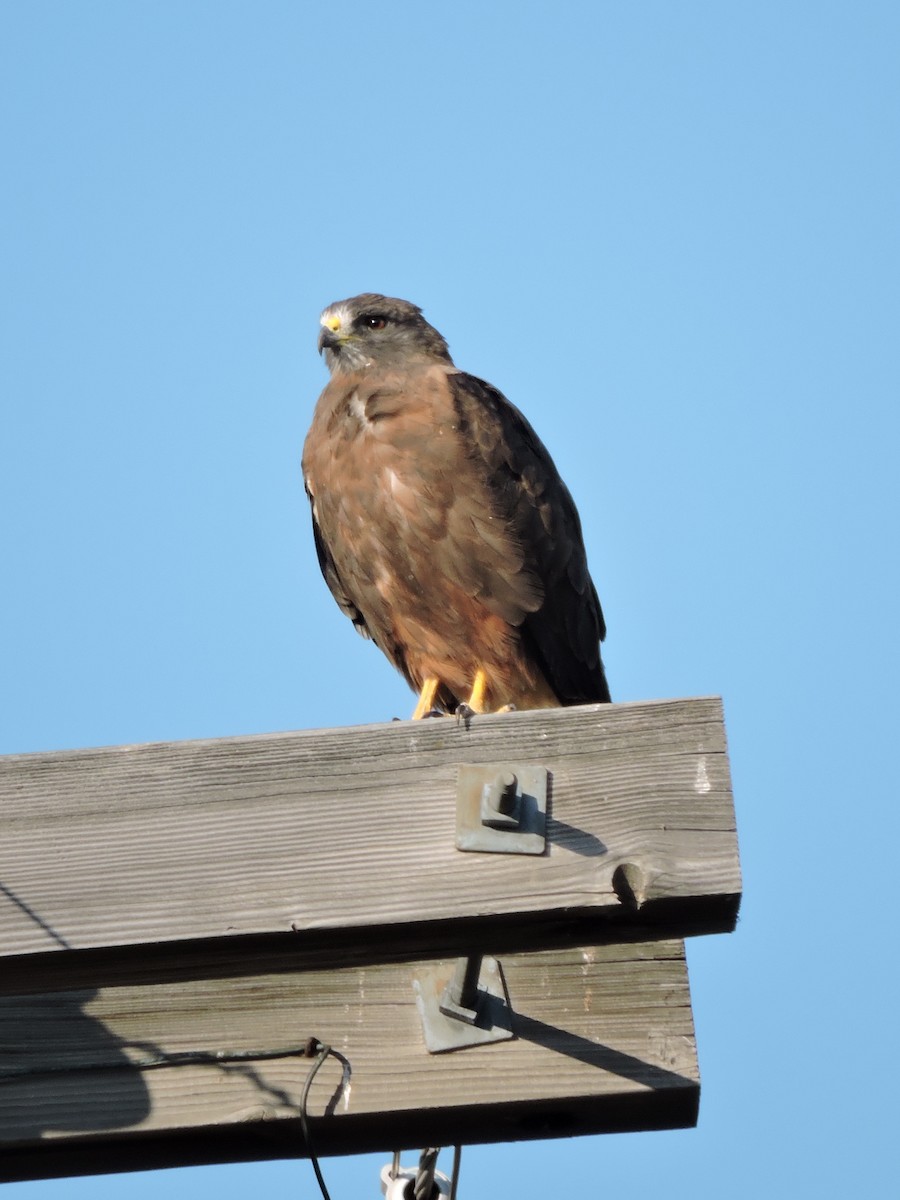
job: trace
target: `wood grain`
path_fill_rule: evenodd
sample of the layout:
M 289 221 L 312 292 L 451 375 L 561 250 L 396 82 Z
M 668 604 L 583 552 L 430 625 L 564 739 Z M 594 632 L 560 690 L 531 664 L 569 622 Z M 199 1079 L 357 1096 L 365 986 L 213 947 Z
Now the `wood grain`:
M 150 966 L 182 976 L 269 968 L 390 961 L 483 949 L 492 952 L 728 930 L 734 926 L 740 895 L 740 874 L 721 704 L 714 698 L 478 716 L 467 726 L 450 719 L 225 739 L 4 757 L 0 762 L 0 949 L 6 990 L 74 985 L 79 976 L 93 985 L 140 977 Z M 456 776 L 459 764 L 510 760 L 544 765 L 551 773 L 549 848 L 541 857 L 462 853 L 454 845 Z M 638 894 L 622 885 L 627 864 Z
M 422 964 L 382 966 L 10 997 L 0 1002 L 0 1178 L 17 1179 L 304 1154 L 296 1107 L 311 1061 L 294 1056 L 255 1062 L 122 1069 L 126 1063 L 189 1050 L 264 1050 L 319 1037 L 346 1055 L 353 1070 L 348 1098 L 340 1094 L 341 1068 L 330 1059 L 315 1079 L 309 1105 L 316 1148 L 326 1155 L 471 1142 L 497 1142 L 607 1131 L 692 1125 L 696 1119 L 699 1085 L 687 976 L 681 943 L 645 943 L 638 946 L 594 947 L 502 959 L 512 1009 L 515 1040 L 438 1055 L 427 1054 L 414 998 L 414 980 Z

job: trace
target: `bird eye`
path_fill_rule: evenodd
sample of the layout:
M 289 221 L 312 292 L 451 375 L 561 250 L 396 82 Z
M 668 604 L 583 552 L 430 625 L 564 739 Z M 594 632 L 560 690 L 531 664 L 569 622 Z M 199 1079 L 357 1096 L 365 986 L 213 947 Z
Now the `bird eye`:
M 387 322 L 384 317 L 376 315 L 368 315 L 363 318 L 363 322 L 366 327 L 375 330 L 381 330 L 385 328 Z

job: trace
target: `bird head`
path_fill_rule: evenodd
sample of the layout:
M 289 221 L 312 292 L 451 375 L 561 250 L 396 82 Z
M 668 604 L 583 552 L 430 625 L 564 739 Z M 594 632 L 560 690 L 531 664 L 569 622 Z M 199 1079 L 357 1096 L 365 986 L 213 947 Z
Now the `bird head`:
M 317 344 L 331 373 L 353 371 L 375 366 L 409 365 L 416 360 L 452 363 L 446 341 L 424 318 L 420 308 L 406 301 L 373 293 L 367 293 L 329 305 L 319 318 L 322 329 Z

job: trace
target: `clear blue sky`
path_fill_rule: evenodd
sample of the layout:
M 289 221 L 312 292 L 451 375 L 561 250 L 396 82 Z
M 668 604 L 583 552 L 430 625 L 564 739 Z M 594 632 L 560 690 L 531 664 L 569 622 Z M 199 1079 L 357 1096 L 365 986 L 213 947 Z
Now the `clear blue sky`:
M 339 614 L 317 572 L 299 470 L 300 446 L 326 372 L 315 351 L 318 311 L 332 299 L 371 289 L 414 299 L 448 339 L 459 365 L 496 383 L 535 423 L 575 494 L 609 626 L 606 661 L 618 700 L 722 693 L 725 702 L 747 890 L 739 931 L 688 948 L 704 1090 L 698 1130 L 471 1149 L 465 1158 L 460 1200 L 577 1190 L 699 1199 L 883 1194 L 896 1168 L 896 808 L 898 333 L 900 329 L 900 7 L 896 3 L 526 2 L 427 4 L 23 0 L 0 7 L 0 276 L 2 752 L 377 722 L 412 711 L 406 686 Z M 146 1197 L 314 1196 L 308 1163 L 271 1163 L 6 1187 L 10 1200 Z M 382 1154 L 325 1162 L 334 1200 L 377 1195 Z

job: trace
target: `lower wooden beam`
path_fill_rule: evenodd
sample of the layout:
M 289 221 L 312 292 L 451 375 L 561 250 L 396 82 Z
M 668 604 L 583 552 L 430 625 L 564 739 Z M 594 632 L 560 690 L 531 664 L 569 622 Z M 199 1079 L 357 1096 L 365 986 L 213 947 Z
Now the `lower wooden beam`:
M 297 1109 L 311 1059 L 294 1056 L 201 1064 L 129 1066 L 203 1050 L 235 1054 L 301 1046 L 310 1037 L 329 1043 L 350 1061 L 350 1089 L 344 1091 L 340 1063 L 330 1058 L 318 1073 L 310 1094 L 311 1127 L 317 1152 L 327 1155 L 457 1143 L 499 1142 L 613 1131 L 682 1127 L 696 1123 L 699 1081 L 684 951 L 680 941 L 585 948 L 502 958 L 502 965 L 512 1009 L 515 1039 L 438 1055 L 426 1052 L 413 985 L 423 963 L 21 995 L 0 999 L 0 1179 L 11 1180 L 304 1155 Z

